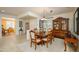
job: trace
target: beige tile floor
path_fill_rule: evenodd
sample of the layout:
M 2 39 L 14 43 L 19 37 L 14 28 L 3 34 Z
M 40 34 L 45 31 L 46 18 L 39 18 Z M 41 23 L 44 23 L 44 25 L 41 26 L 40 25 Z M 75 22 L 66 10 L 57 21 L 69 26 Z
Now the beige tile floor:
M 13 35 L 15 34 L 10 34 L 12 35 L 7 36 L 9 35 L 2 37 L 2 39 L 0 39 L 0 52 L 64 52 L 64 45 L 63 40 L 58 38 L 54 38 L 55 40 L 50 46 L 50 43 L 48 48 L 45 46 L 41 46 L 43 47 L 39 46 L 41 45 L 37 46 L 37 49 L 35 51 L 34 46 L 31 48 L 30 47 L 30 41 L 26 39 L 26 36 L 25 35 L 17 36 Z M 67 47 L 67 51 L 70 52 L 74 51 L 70 48 L 68 47 Z

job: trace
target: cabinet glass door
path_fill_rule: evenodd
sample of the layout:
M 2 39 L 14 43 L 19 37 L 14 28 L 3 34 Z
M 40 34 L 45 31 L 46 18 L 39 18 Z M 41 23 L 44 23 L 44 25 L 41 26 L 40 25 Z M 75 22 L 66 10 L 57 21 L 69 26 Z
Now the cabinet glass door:
M 57 30 L 59 29 L 59 24 L 60 26 L 59 22 L 54 22 L 54 29 Z
M 65 20 L 63 20 L 62 23 L 62 30 L 67 30 L 67 25 Z

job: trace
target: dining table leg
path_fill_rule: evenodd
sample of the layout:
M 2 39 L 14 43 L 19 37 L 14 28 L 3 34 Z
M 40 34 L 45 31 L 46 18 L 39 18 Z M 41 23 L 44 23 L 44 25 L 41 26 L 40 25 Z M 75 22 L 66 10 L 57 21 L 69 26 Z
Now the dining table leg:
M 47 49 L 48 47 L 48 40 L 46 43 Z

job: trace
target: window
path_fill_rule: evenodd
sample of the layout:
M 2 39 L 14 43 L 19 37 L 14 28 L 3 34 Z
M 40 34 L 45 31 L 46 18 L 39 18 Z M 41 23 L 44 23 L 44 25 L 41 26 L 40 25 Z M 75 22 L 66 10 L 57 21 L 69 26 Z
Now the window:
M 11 28 L 9 27 L 14 28 L 15 28 L 15 27 L 14 23 L 15 25 L 14 21 L 6 21 L 6 29 Z

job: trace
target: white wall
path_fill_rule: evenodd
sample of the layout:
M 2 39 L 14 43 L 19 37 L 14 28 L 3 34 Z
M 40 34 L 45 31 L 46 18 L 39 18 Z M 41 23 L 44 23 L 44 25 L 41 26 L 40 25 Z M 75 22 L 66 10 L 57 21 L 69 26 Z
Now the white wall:
M 35 18 L 37 19 L 26 19 L 22 20 L 23 22 L 23 28 L 25 34 L 25 23 L 28 22 L 30 27 L 30 29 L 39 28 L 39 19 Z
M 70 18 L 69 19 L 69 29 L 72 33 L 73 31 L 73 16 L 74 12 L 69 12 L 65 13 L 56 15 L 53 15 L 54 18 L 50 20 L 53 20 L 58 17 Z M 40 17 L 36 19 L 31 19 L 28 21 L 30 24 L 30 29 L 38 28 L 39 30 L 39 23 Z M 24 22 L 25 22 L 25 21 L 24 20 Z
M 16 35 L 19 35 L 19 20 L 20 19 L 16 18 Z
M 53 20 L 57 18 L 58 17 L 70 18 L 69 19 L 69 29 L 72 33 L 73 31 L 73 16 L 74 12 L 72 11 L 73 12 L 62 13 L 64 14 L 53 15 L 54 18 L 50 20 Z M 31 19 L 30 22 L 30 29 L 37 28 L 39 28 L 39 20 L 41 19 Z
M 26 30 L 25 27 L 25 23 L 28 22 L 30 27 L 30 29 L 34 29 L 35 27 L 36 21 L 37 23 L 36 19 L 26 19 L 28 18 L 24 19 L 19 19 L 18 17 L 17 24 L 16 23 L 17 27 L 16 25 L 17 32 L 16 30 L 17 34 L 16 32 L 17 36 L 19 33 L 19 28 L 20 30 L 19 25 L 19 21 L 22 21 L 23 27 L 23 32 L 25 35 Z
M 25 34 L 25 23 L 28 22 L 29 22 L 30 29 L 38 28 L 39 24 L 39 22 L 37 18 L 39 18 L 38 15 L 34 13 L 29 11 L 30 12 L 27 12 L 24 14 L 18 16 L 18 18 L 22 18 L 23 24 L 23 29 Z M 33 18 L 29 19 L 31 18 L 27 19 L 28 15 L 31 17 L 31 16 L 35 18 L 36 19 L 31 19 Z M 23 17 L 26 17 L 26 19 L 23 19 Z
M 30 29 L 39 28 L 39 19 L 30 19 Z
M 73 16 L 74 12 L 72 11 L 73 12 L 62 13 L 64 14 L 53 15 L 54 18 L 50 20 L 53 20 L 58 17 L 70 18 L 69 19 L 69 30 L 73 32 Z M 23 29 L 25 34 L 25 23 L 28 22 L 29 22 L 30 28 L 31 29 L 38 28 L 39 30 L 39 23 L 40 17 L 39 17 L 35 19 L 26 19 L 22 20 L 23 22 Z M 18 29 L 17 26 L 16 28 Z M 17 20 L 17 22 L 18 22 L 18 21 Z M 18 24 L 17 23 L 17 25 L 18 25 Z M 18 32 L 17 31 L 17 33 L 18 33 Z
M 23 22 L 23 30 L 24 34 L 26 31 L 25 27 L 25 23 L 28 22 L 29 24 L 29 20 L 27 19 L 22 20 Z

